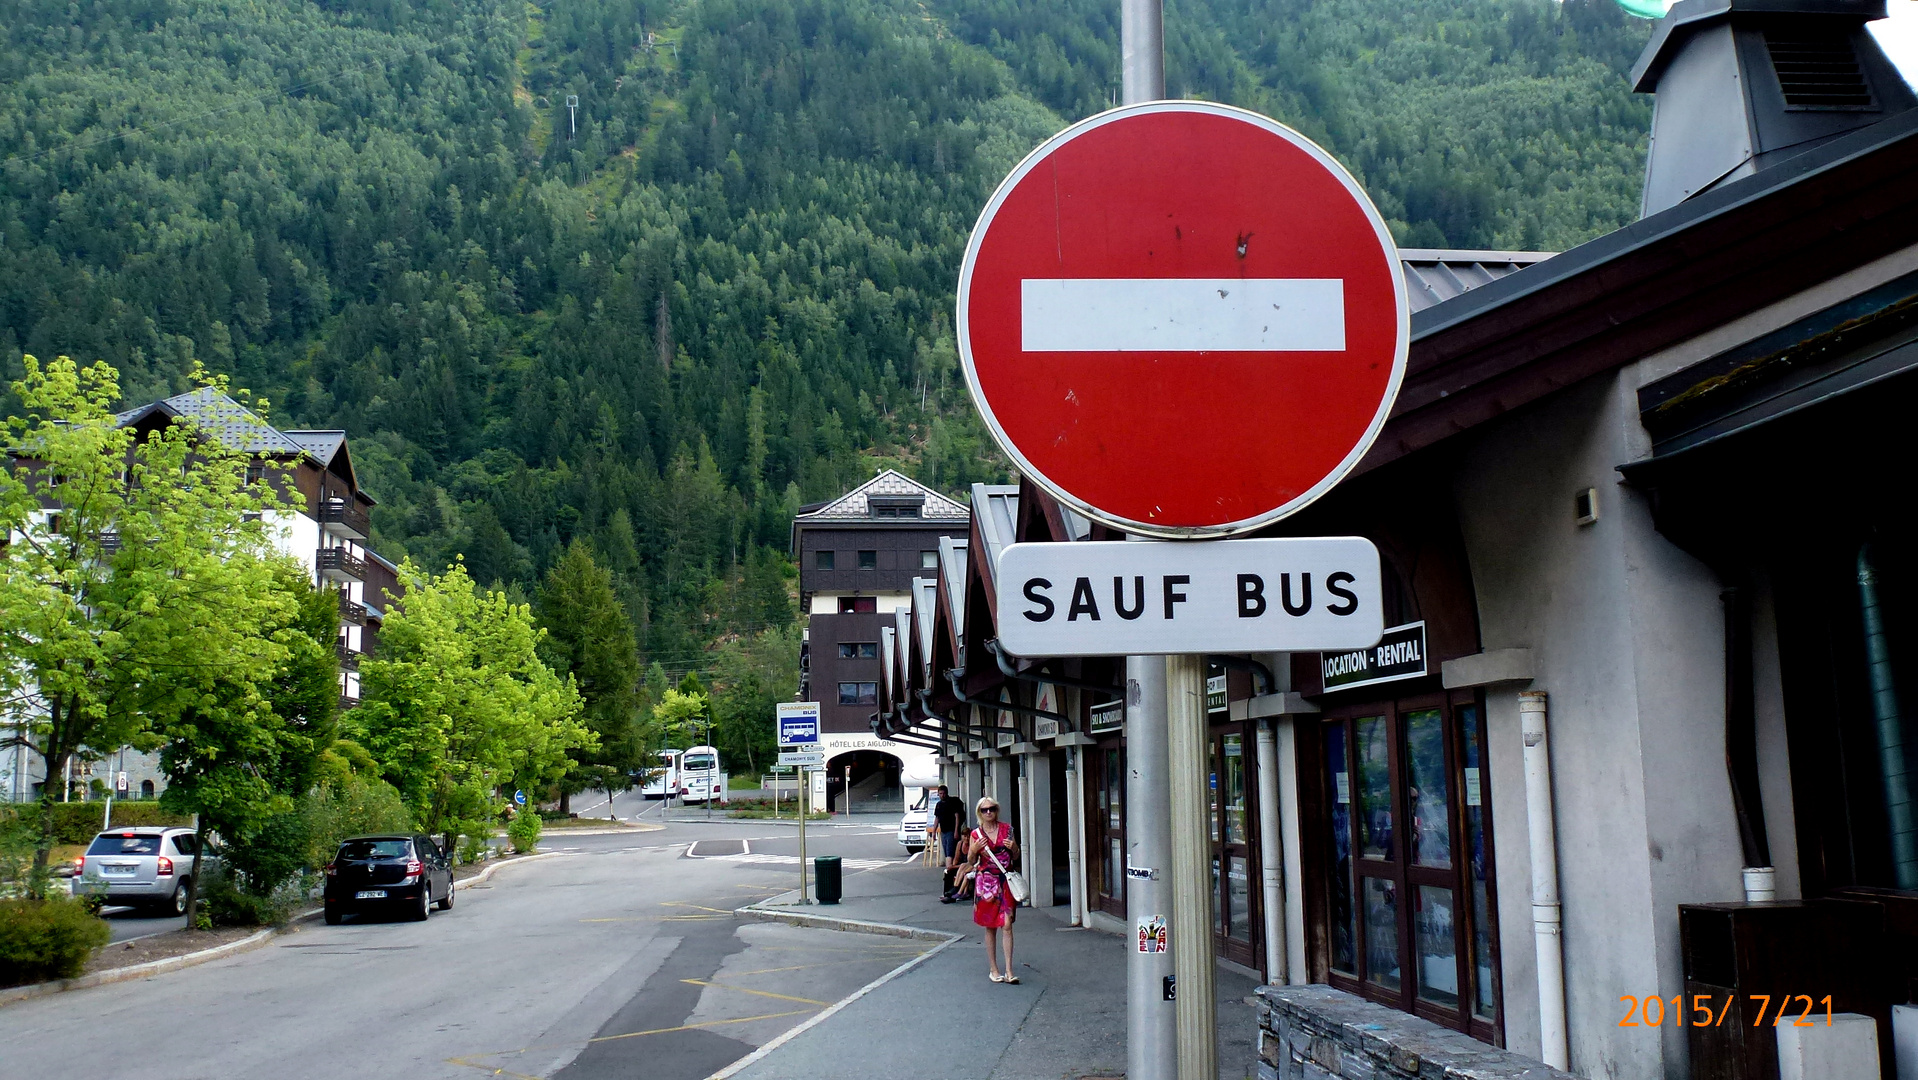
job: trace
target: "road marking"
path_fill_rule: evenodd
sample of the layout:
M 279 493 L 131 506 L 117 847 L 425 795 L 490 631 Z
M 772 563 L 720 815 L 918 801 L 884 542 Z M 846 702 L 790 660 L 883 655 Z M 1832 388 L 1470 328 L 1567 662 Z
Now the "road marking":
M 585 1040 L 589 1044 L 660 1034 L 664 1034 L 801 1015 L 819 1010 L 815 1008 L 802 1009 L 740 1018 L 690 1023 L 678 1026 L 605 1036 L 598 1036 Z M 499 1067 L 478 1063 L 472 1059 L 502 1057 L 512 1055 L 524 1055 L 535 1051 L 561 1049 L 558 1045 L 545 1046 L 534 1045 L 516 1049 L 477 1053 L 445 1059 L 449 1063 L 477 1069 L 498 1076 L 512 1077 L 516 1080 L 542 1080 L 542 1078 L 509 1071 Z
M 1344 280 L 1333 278 L 1188 279 L 1154 278 L 1150 279 L 1026 279 L 1021 282 L 1021 349 L 1026 352 L 1204 352 L 1345 351 Z
M 711 981 L 689 978 L 680 980 L 686 984 L 730 990 L 753 995 L 824 1007 L 831 1003 L 819 1000 L 739 987 Z
M 712 912 L 723 915 L 731 916 L 733 912 L 728 909 L 714 908 L 682 901 L 672 901 L 668 902 L 660 902 L 660 906 L 693 908 L 701 911 Z

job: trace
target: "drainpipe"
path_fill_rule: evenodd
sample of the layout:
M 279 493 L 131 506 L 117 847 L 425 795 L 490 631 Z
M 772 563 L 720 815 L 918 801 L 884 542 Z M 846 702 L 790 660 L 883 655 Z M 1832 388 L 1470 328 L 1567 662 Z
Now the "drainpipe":
M 1527 690 L 1519 692 L 1519 698 L 1528 816 L 1532 903 L 1540 1016 L 1541 1058 L 1547 1065 L 1563 1070 L 1569 1070 L 1562 941 L 1562 916 L 1557 877 L 1555 823 L 1552 796 L 1551 766 L 1547 736 L 1547 693 Z
M 1070 924 L 1076 926 L 1087 926 L 1087 896 L 1085 889 L 1083 839 L 1085 827 L 1080 747 L 1071 745 L 1067 750 L 1066 782 L 1067 786 L 1068 849 Z
M 1743 857 L 1742 883 L 1746 902 L 1763 902 L 1776 900 L 1775 870 L 1771 861 L 1760 786 L 1752 664 L 1751 616 L 1749 590 L 1741 584 L 1730 584 L 1721 594 L 1725 623 L 1725 667 L 1726 757 Z
M 1284 895 L 1282 886 L 1283 844 L 1280 831 L 1278 759 L 1274 726 L 1277 720 L 1269 718 L 1259 721 L 1256 735 L 1261 868 L 1265 949 L 1265 981 L 1270 984 L 1284 984 L 1289 981 L 1286 951 Z
M 1898 888 L 1905 890 L 1918 889 L 1918 813 L 1914 812 L 1908 757 L 1903 734 L 1904 723 L 1879 589 L 1878 573 L 1869 542 L 1858 550 L 1856 569 L 1868 664 L 1872 709 L 1886 800 L 1893 866 Z

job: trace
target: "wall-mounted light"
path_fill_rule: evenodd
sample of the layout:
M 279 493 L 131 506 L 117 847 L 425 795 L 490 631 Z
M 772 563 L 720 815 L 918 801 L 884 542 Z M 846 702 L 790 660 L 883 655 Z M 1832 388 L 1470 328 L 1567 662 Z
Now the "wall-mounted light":
M 1597 521 L 1599 516 L 1598 493 L 1596 487 L 1589 487 L 1576 493 L 1574 501 L 1576 524 L 1582 526 L 1593 524 Z

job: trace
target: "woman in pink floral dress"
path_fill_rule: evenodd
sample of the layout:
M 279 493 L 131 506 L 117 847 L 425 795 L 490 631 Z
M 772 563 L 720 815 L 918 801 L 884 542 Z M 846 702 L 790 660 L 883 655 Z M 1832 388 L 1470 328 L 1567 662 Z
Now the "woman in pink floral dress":
M 1005 874 L 1016 869 L 1019 849 L 1012 836 L 1011 826 L 999 820 L 999 807 L 994 800 L 985 797 L 976 804 L 979 824 L 968 837 L 967 869 L 973 873 L 975 902 L 974 922 L 984 928 L 991 982 L 1019 984 L 1013 966 L 1013 926 L 1016 915 L 1016 904 L 1006 883 Z M 998 962 L 999 942 L 1003 939 L 1004 975 L 1000 972 Z

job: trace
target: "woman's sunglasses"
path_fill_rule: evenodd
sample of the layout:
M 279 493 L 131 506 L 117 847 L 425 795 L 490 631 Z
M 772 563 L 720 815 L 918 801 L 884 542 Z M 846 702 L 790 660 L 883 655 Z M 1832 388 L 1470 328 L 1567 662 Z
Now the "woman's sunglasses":
M 988 806 L 980 809 L 979 813 L 997 813 L 999 808 L 995 806 Z

